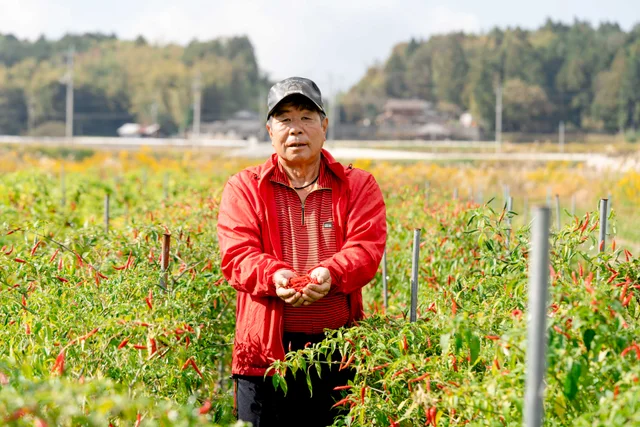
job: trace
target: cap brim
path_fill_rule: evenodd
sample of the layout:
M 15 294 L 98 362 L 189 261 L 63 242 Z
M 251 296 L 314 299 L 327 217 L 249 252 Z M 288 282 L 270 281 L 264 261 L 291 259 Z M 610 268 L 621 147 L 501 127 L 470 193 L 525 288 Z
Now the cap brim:
M 303 96 L 312 102 L 322 113 L 326 114 L 326 113 L 322 107 L 316 103 L 316 102 L 301 91 L 293 91 L 289 92 L 269 110 L 267 115 L 267 119 L 271 116 L 274 110 L 284 101 L 291 96 L 296 95 L 301 95 Z

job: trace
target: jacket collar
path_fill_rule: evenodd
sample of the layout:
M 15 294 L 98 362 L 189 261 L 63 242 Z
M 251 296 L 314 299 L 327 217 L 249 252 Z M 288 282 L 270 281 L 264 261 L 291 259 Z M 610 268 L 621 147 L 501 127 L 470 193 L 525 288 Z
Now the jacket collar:
M 278 165 L 278 157 L 277 153 L 273 153 L 267 161 L 258 167 L 256 174 L 257 179 L 259 180 L 258 185 L 261 186 L 265 180 L 269 179 Z M 335 160 L 331 154 L 326 150 L 322 148 L 321 155 L 321 160 L 336 176 L 339 180 L 344 181 L 347 179 L 345 171 L 345 167 Z M 349 165 L 347 169 L 351 169 L 351 165 Z

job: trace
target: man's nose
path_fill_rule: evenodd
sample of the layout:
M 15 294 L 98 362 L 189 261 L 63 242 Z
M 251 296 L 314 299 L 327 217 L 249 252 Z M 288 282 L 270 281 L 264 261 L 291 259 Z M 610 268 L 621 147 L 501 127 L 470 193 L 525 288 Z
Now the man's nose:
M 292 120 L 289 127 L 289 134 L 293 135 L 297 135 L 303 133 L 301 123 L 299 120 Z

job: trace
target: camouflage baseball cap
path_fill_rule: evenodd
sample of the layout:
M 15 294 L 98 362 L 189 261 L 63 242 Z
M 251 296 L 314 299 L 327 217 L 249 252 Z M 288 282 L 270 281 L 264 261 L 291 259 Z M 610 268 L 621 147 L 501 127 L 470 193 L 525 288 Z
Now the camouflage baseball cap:
M 268 94 L 268 109 L 267 118 L 269 118 L 279 103 L 289 96 L 298 94 L 304 96 L 313 102 L 323 114 L 326 114 L 324 109 L 320 90 L 316 84 L 311 80 L 300 77 L 290 77 L 277 83 L 272 86 Z

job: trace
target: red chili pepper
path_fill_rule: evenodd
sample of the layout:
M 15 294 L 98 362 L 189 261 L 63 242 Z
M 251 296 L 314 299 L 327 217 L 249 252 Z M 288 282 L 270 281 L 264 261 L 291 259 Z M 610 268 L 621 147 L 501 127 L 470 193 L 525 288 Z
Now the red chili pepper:
M 14 249 L 14 248 L 13 244 L 10 249 L 8 251 L 4 251 L 4 249 L 7 247 L 3 247 L 3 249 L 4 255 L 10 256 Z
M 350 399 L 349 396 L 347 396 L 334 404 L 331 408 L 333 408 L 345 405 L 345 404 L 350 403 Z
M 212 406 L 211 402 L 210 400 L 206 400 L 203 405 L 199 408 L 199 414 L 202 415 L 208 413 Z
M 50 263 L 53 262 L 59 252 L 59 247 L 54 253 L 49 260 Z
M 604 245 L 605 241 L 603 239 L 601 242 L 600 240 L 599 247 L 599 251 L 602 252 L 604 248 Z
M 403 344 L 402 342 L 403 350 L 406 352 L 408 349 L 408 344 L 406 336 L 403 336 Z
M 612 252 L 615 252 L 616 248 L 616 242 L 615 237 L 613 240 L 612 238 L 612 243 L 611 248 L 612 246 Z
M 579 276 L 582 278 L 584 274 L 583 268 L 581 263 L 578 264 L 579 268 Z
M 156 353 L 157 352 L 157 348 L 156 341 L 154 338 L 149 338 L 148 341 L 148 346 L 150 355 L 152 355 Z
M 456 316 L 457 310 L 457 306 L 456 301 L 455 301 L 452 296 L 451 300 L 452 304 L 452 315 L 455 316 Z
M 595 293 L 594 292 L 594 288 L 591 285 L 593 278 L 593 272 L 590 272 L 585 281 L 585 289 L 591 294 Z
M 129 338 L 126 338 L 122 340 L 118 346 L 117 349 L 119 349 L 119 350 L 125 347 L 129 342 Z
M 373 367 L 371 370 L 373 372 L 384 369 L 390 365 L 390 363 L 384 363 L 384 364 Z
M 22 259 L 18 258 L 15 258 L 14 261 L 18 263 L 26 263 L 26 261 Z
M 625 307 L 627 307 L 629 304 L 632 298 L 633 294 L 629 294 L 624 300 L 623 302 L 622 300 L 622 305 Z
M 33 247 L 30 252 L 30 254 L 32 257 L 34 256 L 37 249 L 40 245 L 42 242 L 41 240 L 37 242 L 36 243 Z
M 632 257 L 632 254 L 626 249 L 624 249 L 625 257 L 626 257 L 626 261 L 629 262 Z
M 365 386 L 361 388 L 361 404 L 365 405 L 364 404 L 365 397 L 367 386 Z
M 64 283 L 68 283 L 69 281 L 69 280 L 59 276 L 56 276 L 56 278 L 60 281 Z
M 209 259 L 206 265 L 201 269 L 201 273 L 207 270 L 212 270 L 212 261 Z
M 65 363 L 65 350 L 63 349 L 59 354 L 56 359 L 51 371 L 53 374 L 62 375 L 64 371 Z
M 99 328 L 94 328 L 93 330 L 86 334 L 78 338 L 78 341 L 83 341 L 94 335 L 98 332 Z
M 340 365 L 339 370 L 339 371 L 345 369 L 350 366 L 350 365 L 353 361 L 355 357 L 355 353 L 353 353 L 346 362 L 346 363 Z
M 147 349 L 147 346 L 146 345 L 136 344 L 132 347 L 134 347 L 134 349 L 141 350 Z
M 577 278 L 575 272 L 576 271 L 572 271 L 571 275 L 573 283 L 575 284 L 573 285 L 577 285 L 578 283 Z
M 137 413 L 136 422 L 134 426 L 135 427 L 139 427 L 141 422 L 141 416 L 142 415 L 138 414 Z
M 599 222 L 599 220 L 597 220 L 589 230 L 589 232 L 591 232 L 598 226 Z
M 417 377 L 413 378 L 408 381 L 408 383 L 413 383 L 421 381 L 429 377 L 429 374 L 427 373 L 425 373 Z
M 153 300 L 152 289 L 150 289 L 147 297 L 145 297 L 146 304 L 147 304 L 150 310 L 154 309 L 153 308 L 153 303 L 152 305 Z
M 199 370 L 196 364 L 192 358 L 190 357 L 184 364 L 182 367 L 182 370 L 184 370 L 190 366 L 194 369 L 201 378 L 203 378 L 202 372 Z
M 496 335 L 486 335 L 485 338 L 491 340 L 496 341 L 500 339 L 500 337 Z
M 354 386 L 350 385 L 342 385 L 344 386 L 340 386 L 334 387 L 333 391 L 334 390 L 338 391 L 341 390 L 347 390 L 352 388 Z

